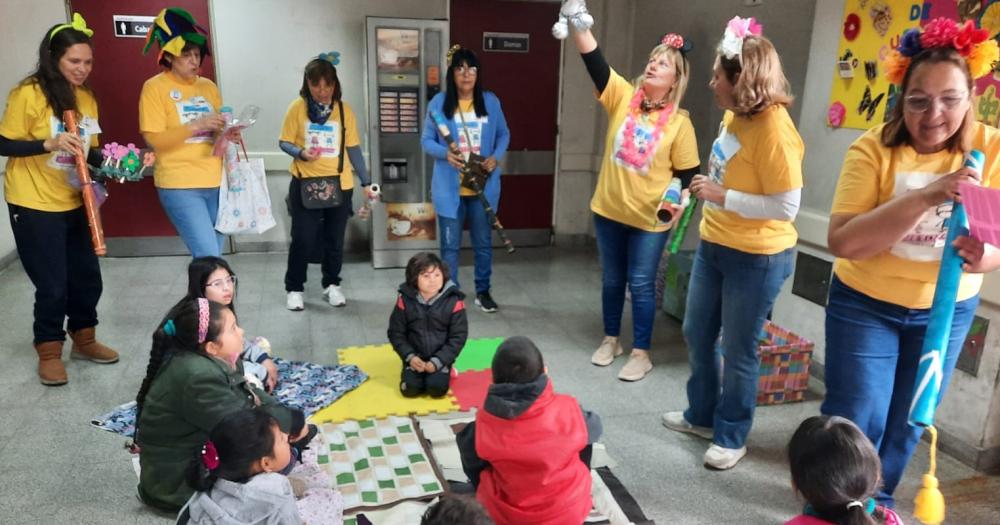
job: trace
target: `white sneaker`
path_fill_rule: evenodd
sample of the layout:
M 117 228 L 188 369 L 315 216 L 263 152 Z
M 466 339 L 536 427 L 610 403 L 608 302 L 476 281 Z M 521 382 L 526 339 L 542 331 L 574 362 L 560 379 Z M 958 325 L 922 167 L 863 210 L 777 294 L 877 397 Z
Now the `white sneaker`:
M 617 356 L 622 355 L 623 350 L 617 337 L 609 336 L 605 336 L 599 347 L 592 356 L 591 362 L 598 366 L 609 366 Z
M 717 470 L 727 470 L 732 468 L 747 454 L 747 447 L 745 446 L 738 449 L 731 449 L 722 447 L 713 443 L 708 449 L 704 455 L 703 461 L 706 468 Z
M 330 305 L 333 306 L 338 307 L 346 305 L 346 298 L 341 291 L 341 287 L 337 285 L 330 285 L 324 290 L 323 294 L 327 299 Z
M 705 439 L 709 440 L 713 439 L 713 429 L 708 427 L 699 426 L 693 425 L 685 419 L 683 411 L 675 411 L 662 414 L 661 419 L 662 426 L 674 431 L 692 434 Z
M 287 309 L 294 311 L 300 311 L 304 310 L 304 303 L 303 292 L 293 291 L 291 292 L 287 292 L 286 303 Z

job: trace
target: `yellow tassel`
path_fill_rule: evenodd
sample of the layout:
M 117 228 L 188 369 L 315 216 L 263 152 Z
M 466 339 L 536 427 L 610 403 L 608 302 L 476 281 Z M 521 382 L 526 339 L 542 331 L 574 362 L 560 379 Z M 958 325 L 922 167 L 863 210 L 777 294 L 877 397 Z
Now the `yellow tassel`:
M 918 492 L 914 501 L 915 505 L 914 516 L 922 523 L 926 525 L 938 525 L 944 522 L 945 514 L 945 505 L 944 498 L 938 487 L 938 481 L 935 475 L 936 463 L 937 431 L 932 425 L 928 427 L 931 436 L 930 457 L 930 463 L 928 473 L 923 476 L 923 486 Z

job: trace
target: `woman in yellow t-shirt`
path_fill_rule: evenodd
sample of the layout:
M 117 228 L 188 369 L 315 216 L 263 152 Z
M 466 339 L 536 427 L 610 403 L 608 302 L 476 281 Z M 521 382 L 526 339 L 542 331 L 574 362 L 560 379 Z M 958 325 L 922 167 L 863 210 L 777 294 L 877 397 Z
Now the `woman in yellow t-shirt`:
M 649 352 L 655 312 L 655 275 L 671 227 L 681 215 L 682 207 L 678 201 L 671 219 L 665 222 L 656 217 L 661 198 L 675 177 L 681 180 L 683 188 L 700 169 L 694 130 L 687 112 L 679 108 L 689 79 L 689 64 L 686 55 L 691 46 L 681 35 L 666 34 L 650 53 L 643 74 L 630 83 L 607 64 L 591 31 L 575 26 L 573 38 L 596 88 L 599 101 L 608 113 L 609 119 L 601 168 L 591 205 L 602 268 L 602 312 L 605 337 L 590 359 L 597 366 L 608 366 L 623 350 L 619 340 L 626 283 L 631 293 L 633 320 L 633 347 L 629 358 L 618 374 L 619 380 L 640 381 L 652 368 Z M 572 13 L 563 13 L 573 20 Z
M 349 105 L 342 100 L 342 90 L 335 65 L 339 60 L 339 54 L 329 53 L 310 61 L 305 68 L 299 96 L 288 106 L 278 144 L 293 160 L 289 170 L 292 175 L 288 192 L 291 221 L 291 237 L 285 277 L 286 306 L 289 310 L 300 311 L 304 309 L 304 284 L 306 280 L 309 254 L 313 251 L 322 228 L 322 280 L 323 294 L 331 306 L 344 306 L 347 302 L 340 285 L 344 242 L 347 222 L 352 213 L 353 175 L 357 174 L 367 197 L 371 197 L 367 190 L 371 183 L 365 165 L 354 113 Z M 320 177 L 329 178 L 330 198 L 326 204 L 304 204 L 302 193 L 307 181 Z M 368 214 L 368 208 L 362 208 L 361 213 Z M 332 196 L 340 194 L 339 201 Z
M 160 47 L 158 62 L 166 69 L 145 82 L 140 95 L 139 110 L 140 130 L 146 143 L 156 151 L 154 181 L 162 207 L 194 258 L 220 255 L 225 236 L 215 231 L 222 171 L 222 159 L 213 155 L 213 148 L 217 133 L 226 123 L 219 112 L 222 102 L 218 87 L 210 80 L 200 76 L 201 63 L 210 50 L 203 30 L 197 26 L 190 14 L 180 8 L 167 8 L 160 12 L 150 30 L 144 53 L 155 41 Z M 168 34 L 163 25 L 172 29 Z
M 91 243 L 91 236 L 80 193 L 69 181 L 75 178 L 75 158 L 77 154 L 86 154 L 91 164 L 100 166 L 102 159 L 97 150 L 99 132 L 97 104 L 92 91 L 85 84 L 93 66 L 92 33 L 78 13 L 71 23 L 58 24 L 46 32 L 39 49 L 38 69 L 11 90 L 0 125 L 0 155 L 8 157 L 4 187 L 14 238 L 21 263 L 36 289 L 34 309 L 33 340 L 39 359 L 38 375 L 43 385 L 61 385 L 67 383 L 67 374 L 61 358 L 65 336 L 64 323 L 74 342 L 72 350 L 74 354 L 101 364 L 118 362 L 118 353 L 95 341 L 95 327 L 98 323 L 96 307 L 102 293 L 102 280 L 99 262 Z M 65 110 L 76 110 L 81 136 L 66 133 L 62 123 L 62 115 Z
M 872 128 L 853 143 L 845 156 L 831 211 L 828 236 L 829 251 L 837 257 L 826 312 L 825 398 L 821 412 L 846 417 L 857 423 L 878 448 L 882 463 L 883 481 L 880 502 L 891 506 L 893 493 L 923 431 L 907 422 L 944 244 L 952 205 L 960 182 L 976 182 L 981 176 L 962 165 L 965 153 L 973 149 L 984 152 L 986 160 L 981 175 L 982 184 L 994 187 L 1000 183 L 1000 131 L 975 121 L 972 109 L 974 79 L 990 72 L 992 63 L 997 57 L 996 44 L 991 39 L 982 44 L 961 34 L 955 22 L 938 18 L 920 29 L 909 30 L 883 66 L 892 83 L 900 85 L 900 95 L 885 124 Z M 964 263 L 946 356 L 942 368 L 940 399 L 949 381 L 977 307 L 982 274 L 1000 268 L 1000 256 L 997 251 L 985 252 L 983 244 L 966 235 L 955 242 Z M 953 44 L 961 39 L 971 44 L 959 51 Z M 960 33 L 944 42 L 933 36 Z
M 683 329 L 689 350 L 691 376 L 687 385 L 689 409 L 663 414 L 662 423 L 673 430 L 696 434 L 712 440 L 703 460 L 706 466 L 720 470 L 732 468 L 746 453 L 745 441 L 752 425 L 758 382 L 758 337 L 779 290 L 791 272 L 797 235 L 792 223 L 799 207 L 804 145 L 786 109 L 792 100 L 777 52 L 754 19 L 732 18 L 717 49 L 711 85 L 717 104 L 726 111 L 709 160 L 709 176 L 694 176 L 690 191 L 705 202 L 699 242 L 690 279 Z M 725 364 L 720 385 L 717 346 L 721 328 Z

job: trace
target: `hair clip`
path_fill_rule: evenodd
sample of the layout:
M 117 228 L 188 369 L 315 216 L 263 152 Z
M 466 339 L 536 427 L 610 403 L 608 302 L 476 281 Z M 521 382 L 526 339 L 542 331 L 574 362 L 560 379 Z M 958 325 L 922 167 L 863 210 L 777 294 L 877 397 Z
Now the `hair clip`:
M 205 298 L 200 297 L 197 299 L 199 310 L 198 341 L 198 344 L 205 343 L 207 339 L 207 334 L 209 326 L 210 314 L 209 301 Z
M 451 65 L 452 59 L 455 53 L 462 48 L 460 44 L 456 44 L 451 46 L 447 52 L 446 57 L 446 61 L 449 66 Z
M 173 319 L 168 319 L 163 326 L 163 332 L 167 335 L 172 337 L 176 335 L 176 328 Z
M 677 33 L 666 33 L 660 40 L 660 44 L 676 49 L 682 53 L 687 54 L 692 48 L 692 43 Z
M 203 446 L 201 450 L 201 460 L 205 467 L 210 471 L 212 471 L 219 467 L 220 462 L 217 450 L 213 442 L 209 440 Z
M 340 61 L 340 53 L 337 51 L 332 51 L 328 52 L 319 54 L 317 58 L 321 60 L 325 60 L 335 66 L 339 65 Z

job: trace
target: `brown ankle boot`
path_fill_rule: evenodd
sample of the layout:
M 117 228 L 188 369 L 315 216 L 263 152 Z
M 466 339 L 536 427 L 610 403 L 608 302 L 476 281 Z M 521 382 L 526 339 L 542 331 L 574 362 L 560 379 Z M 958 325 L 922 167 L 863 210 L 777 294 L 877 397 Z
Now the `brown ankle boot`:
M 117 362 L 120 359 L 118 353 L 104 345 L 96 341 L 95 332 L 95 327 L 88 327 L 69 333 L 74 343 L 72 348 L 71 357 L 80 359 L 84 359 L 101 364 L 109 364 Z
M 66 384 L 68 382 L 66 370 L 61 360 L 61 356 L 63 345 L 63 341 L 47 341 L 40 343 L 35 343 L 34 346 L 39 357 L 38 375 L 41 383 L 48 386 L 57 386 Z

